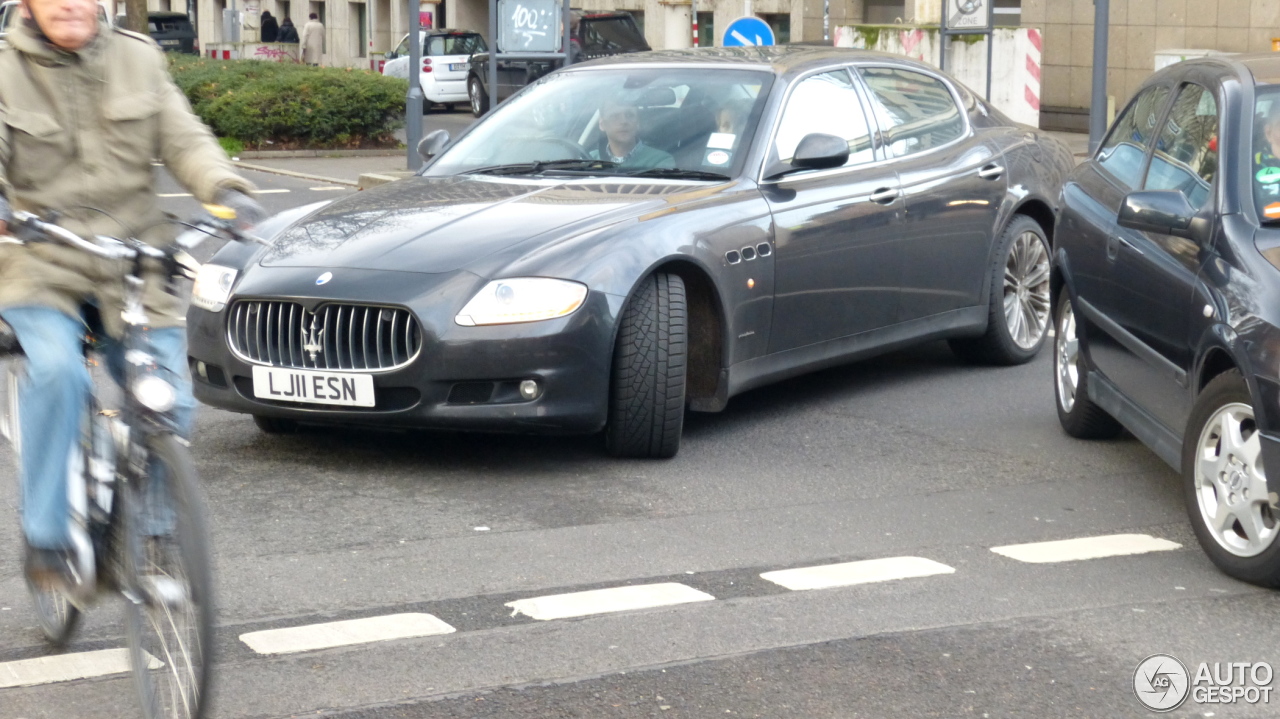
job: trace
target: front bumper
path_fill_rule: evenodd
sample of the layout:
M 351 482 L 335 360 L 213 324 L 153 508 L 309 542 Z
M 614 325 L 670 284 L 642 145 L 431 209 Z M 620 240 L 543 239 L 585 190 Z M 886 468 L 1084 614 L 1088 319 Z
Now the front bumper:
M 406 367 L 371 373 L 377 400 L 373 408 L 330 407 L 259 399 L 254 396 L 251 363 L 232 352 L 227 339 L 228 312 L 211 313 L 194 307 L 188 313 L 189 352 L 196 398 L 212 406 L 236 412 L 310 422 L 508 432 L 555 433 L 590 433 L 602 429 L 606 419 L 613 336 L 617 309 L 608 296 L 592 291 L 583 307 L 568 317 L 535 323 L 481 327 L 460 327 L 451 318 L 485 281 L 467 273 L 432 275 L 343 270 L 324 294 L 323 301 L 407 306 L 422 325 L 423 350 Z M 262 271 L 259 267 L 237 290 L 237 298 L 285 299 L 315 305 L 314 278 L 319 270 L 307 268 Z M 524 402 L 514 388 L 524 379 L 538 380 L 541 390 L 537 398 Z M 310 284 L 311 296 L 302 289 Z M 269 283 L 273 292 L 262 292 Z

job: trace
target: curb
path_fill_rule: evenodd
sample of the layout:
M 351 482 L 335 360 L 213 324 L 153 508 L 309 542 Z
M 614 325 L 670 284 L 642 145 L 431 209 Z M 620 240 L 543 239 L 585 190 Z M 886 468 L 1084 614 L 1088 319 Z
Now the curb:
M 364 173 L 360 175 L 358 183 L 358 188 L 362 190 L 396 181 L 397 180 L 413 176 L 415 173 L 407 171 L 396 171 L 398 172 L 380 173 Z
M 237 167 L 247 170 L 281 175 L 308 180 L 355 187 L 359 187 L 359 183 L 354 181 L 286 170 L 236 161 L 232 163 Z

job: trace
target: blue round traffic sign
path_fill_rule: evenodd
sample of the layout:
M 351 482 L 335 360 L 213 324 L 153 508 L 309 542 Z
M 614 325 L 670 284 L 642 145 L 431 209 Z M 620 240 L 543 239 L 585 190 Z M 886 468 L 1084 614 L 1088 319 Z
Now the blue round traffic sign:
M 767 23 L 756 17 L 749 16 L 737 19 L 731 22 L 726 28 L 723 40 L 723 46 L 727 47 L 744 46 L 767 46 L 775 44 L 775 35 Z

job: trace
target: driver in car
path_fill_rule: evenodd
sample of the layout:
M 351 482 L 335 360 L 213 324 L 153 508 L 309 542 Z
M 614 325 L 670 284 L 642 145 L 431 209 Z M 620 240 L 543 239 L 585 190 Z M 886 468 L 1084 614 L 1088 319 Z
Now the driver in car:
M 1280 203 L 1280 102 L 1273 102 L 1269 110 L 1263 127 L 1265 143 L 1260 142 L 1254 157 L 1255 186 L 1260 197 L 1267 206 L 1267 217 L 1280 216 L 1280 208 L 1272 208 L 1276 203 Z
M 613 98 L 605 101 L 601 109 L 599 127 L 608 140 L 604 148 L 591 151 L 591 159 L 617 162 L 620 168 L 642 170 L 658 168 L 675 168 L 674 157 L 667 152 L 645 145 L 639 138 L 639 114 L 637 104 L 623 99 Z

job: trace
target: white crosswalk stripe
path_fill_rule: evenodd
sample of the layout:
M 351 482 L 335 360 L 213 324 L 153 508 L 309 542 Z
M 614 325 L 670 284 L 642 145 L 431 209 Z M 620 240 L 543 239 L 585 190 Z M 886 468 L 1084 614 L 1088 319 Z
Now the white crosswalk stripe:
M 241 640 L 258 654 L 284 654 L 361 644 L 452 633 L 457 630 L 433 615 L 421 613 L 403 613 L 382 616 L 247 633 L 240 636 Z
M 760 574 L 761 578 L 795 591 L 830 588 L 954 573 L 954 568 L 925 558 L 905 556 L 767 572 Z
M 1052 563 L 1131 555 L 1179 549 L 1181 544 L 1143 534 L 1117 534 L 1112 535 L 992 547 L 992 552 L 1023 562 L 1034 563 Z
M 514 601 L 504 605 L 513 609 L 513 615 L 523 614 L 537 620 L 557 619 L 714 600 L 713 596 L 679 583 L 658 583 L 645 585 L 628 586 L 539 597 Z
M 95 651 L 42 657 L 31 659 L 0 663 L 0 689 L 30 686 L 112 675 L 131 671 L 128 649 L 108 649 Z M 150 656 L 148 663 L 151 668 L 158 668 L 164 664 Z

